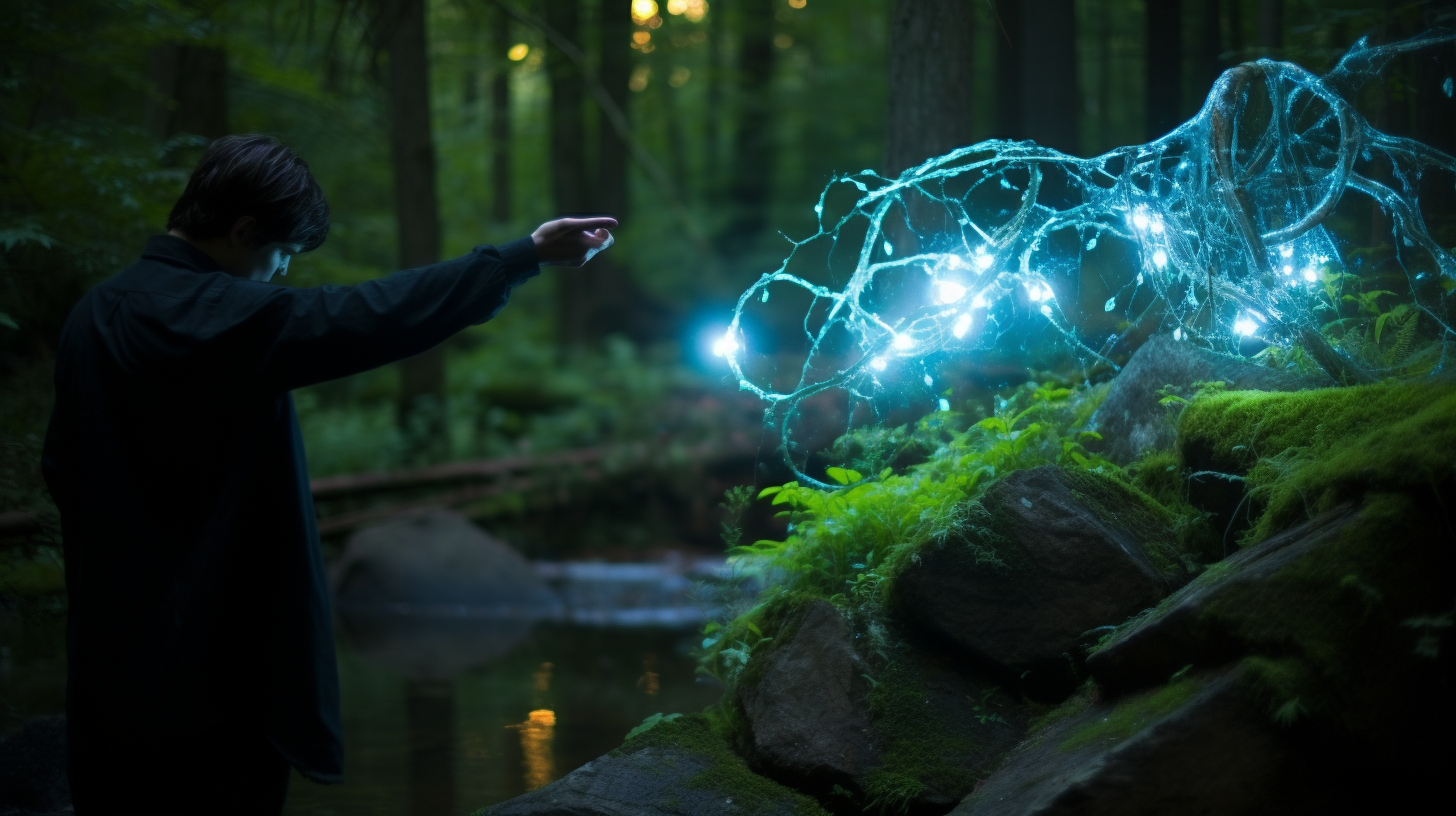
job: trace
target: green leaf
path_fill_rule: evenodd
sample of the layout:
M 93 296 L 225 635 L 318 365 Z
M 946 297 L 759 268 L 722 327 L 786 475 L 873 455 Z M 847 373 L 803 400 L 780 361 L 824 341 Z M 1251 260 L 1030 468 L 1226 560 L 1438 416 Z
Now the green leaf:
M 784 488 L 781 486 L 770 486 L 765 488 L 758 494 L 757 498 L 762 499 L 762 498 L 780 493 Z
M 849 476 L 849 472 L 843 468 L 837 467 L 830 467 L 825 470 L 829 478 L 840 485 L 847 485 L 851 480 Z

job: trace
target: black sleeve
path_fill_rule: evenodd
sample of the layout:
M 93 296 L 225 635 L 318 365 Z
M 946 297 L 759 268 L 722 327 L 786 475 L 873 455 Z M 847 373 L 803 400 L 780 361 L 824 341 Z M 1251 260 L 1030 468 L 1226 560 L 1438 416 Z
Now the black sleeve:
M 506 302 L 513 287 L 539 272 L 533 241 L 528 237 L 496 247 L 482 245 L 463 257 L 433 265 L 404 271 L 357 285 L 291 288 L 238 278 L 228 285 L 202 310 L 193 311 L 207 326 L 173 326 L 191 338 L 224 371 L 270 390 L 287 390 L 360 372 L 424 352 L 466 327 L 491 319 Z

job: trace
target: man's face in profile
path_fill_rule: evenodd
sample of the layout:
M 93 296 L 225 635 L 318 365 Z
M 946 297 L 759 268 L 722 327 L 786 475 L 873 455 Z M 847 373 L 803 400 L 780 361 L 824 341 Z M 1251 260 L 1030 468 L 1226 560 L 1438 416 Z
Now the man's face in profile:
M 302 245 L 295 243 L 275 243 L 263 244 L 255 250 L 247 264 L 247 271 L 245 276 L 253 280 L 268 282 L 275 272 L 279 274 L 286 274 L 290 258 L 302 251 Z

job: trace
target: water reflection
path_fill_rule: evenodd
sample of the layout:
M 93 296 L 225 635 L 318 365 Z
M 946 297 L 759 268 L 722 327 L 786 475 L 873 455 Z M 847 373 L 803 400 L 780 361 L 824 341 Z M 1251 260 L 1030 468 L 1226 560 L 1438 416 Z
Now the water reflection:
M 286 812 L 291 816 L 415 814 L 465 814 L 544 785 L 619 745 L 625 733 L 652 713 L 696 711 L 718 699 L 718 688 L 697 682 L 688 649 L 695 638 L 695 629 L 592 627 L 549 621 L 516 629 L 507 622 L 482 620 L 346 621 L 340 618 L 339 656 L 346 745 L 346 782 L 339 786 L 317 786 L 295 779 Z

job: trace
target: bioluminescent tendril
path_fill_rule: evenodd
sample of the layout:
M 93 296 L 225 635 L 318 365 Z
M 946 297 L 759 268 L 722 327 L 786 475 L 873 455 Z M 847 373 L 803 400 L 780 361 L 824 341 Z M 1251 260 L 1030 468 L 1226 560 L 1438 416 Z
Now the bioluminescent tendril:
M 1347 96 L 1398 54 L 1456 39 L 1456 33 L 1438 32 L 1376 48 L 1361 41 L 1323 78 L 1291 63 L 1261 60 L 1231 68 L 1217 80 L 1198 115 L 1160 139 L 1081 159 L 1030 142 L 984 141 L 926 162 L 891 180 L 869 171 L 834 178 L 818 199 L 816 234 L 794 243 L 786 260 L 743 292 L 715 352 L 726 358 L 741 386 L 768 403 L 768 417 L 778 424 L 785 459 L 802 483 L 831 487 L 801 471 L 791 454 L 789 426 L 803 400 L 833 390 L 872 407 L 884 396 L 887 372 L 914 370 L 913 384 L 931 356 L 992 349 L 1029 316 L 1052 328 L 1083 363 L 1106 361 L 1113 346 L 1139 326 L 1171 330 L 1175 338 L 1231 352 L 1249 335 L 1281 347 L 1299 346 L 1338 382 L 1367 382 L 1376 375 L 1327 340 L 1315 307 L 1321 288 L 1347 271 L 1331 214 L 1351 190 L 1368 198 L 1389 219 L 1397 262 L 1406 273 L 1413 302 L 1434 328 L 1443 366 L 1454 335 L 1445 309 L 1456 273 L 1456 259 L 1429 234 L 1417 197 L 1423 177 L 1456 173 L 1454 158 L 1417 141 L 1378 132 L 1350 104 Z M 808 351 L 793 387 L 776 389 L 768 376 L 749 377 L 742 363 L 754 344 L 743 332 L 744 309 L 768 302 L 770 286 L 802 289 L 812 301 L 802 324 Z M 813 242 L 829 241 L 831 257 L 849 228 L 865 230 L 851 274 L 840 289 L 789 272 L 791 264 Z M 1129 260 L 1100 272 L 1112 295 L 1099 307 L 1127 318 L 1111 333 L 1077 302 L 1082 271 L 1096 257 L 1117 259 L 1119 251 Z M 856 202 L 838 217 L 824 215 L 831 196 L 849 187 Z M 933 399 L 934 380 L 927 369 L 922 382 Z

